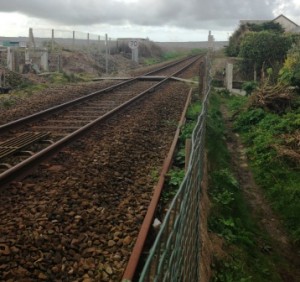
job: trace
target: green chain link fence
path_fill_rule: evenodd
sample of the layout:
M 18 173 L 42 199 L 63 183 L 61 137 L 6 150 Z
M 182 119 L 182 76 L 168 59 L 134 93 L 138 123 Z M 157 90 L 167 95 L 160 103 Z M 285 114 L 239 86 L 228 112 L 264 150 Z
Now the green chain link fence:
M 203 85 L 203 90 L 204 96 L 201 114 L 199 116 L 196 127 L 194 129 L 192 137 L 192 147 L 190 159 L 187 171 L 184 179 L 176 195 L 173 200 L 162 224 L 160 230 L 152 247 L 140 276 L 139 281 L 162 281 L 171 282 L 182 281 L 193 282 L 200 281 L 200 257 L 201 249 L 200 226 L 200 205 L 201 183 L 203 176 L 206 119 L 208 104 L 208 99 L 211 88 L 211 79 L 208 74 L 210 67 L 210 61 L 207 55 L 205 65 L 206 74 Z

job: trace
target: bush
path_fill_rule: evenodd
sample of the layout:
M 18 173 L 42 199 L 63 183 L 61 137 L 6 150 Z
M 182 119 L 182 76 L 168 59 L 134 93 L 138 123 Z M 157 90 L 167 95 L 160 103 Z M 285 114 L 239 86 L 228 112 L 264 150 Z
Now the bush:
M 244 83 L 243 82 L 242 89 L 246 92 L 246 96 L 250 96 L 255 89 L 257 89 L 258 85 L 259 84 L 255 81 L 249 81 Z

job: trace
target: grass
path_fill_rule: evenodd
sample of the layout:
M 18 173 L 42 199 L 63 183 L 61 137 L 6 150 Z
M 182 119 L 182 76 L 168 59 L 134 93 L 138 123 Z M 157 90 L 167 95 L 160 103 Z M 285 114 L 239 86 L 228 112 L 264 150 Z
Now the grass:
M 165 186 L 162 192 L 162 204 L 165 205 L 171 201 L 176 194 L 182 182 L 185 175 L 185 153 L 186 155 L 185 146 L 185 140 L 191 138 L 193 130 L 196 124 L 199 115 L 201 110 L 201 103 L 198 96 L 194 95 L 192 98 L 192 102 L 188 108 L 186 115 L 186 121 L 185 125 L 181 128 L 181 132 L 179 138 L 176 155 L 174 156 L 174 160 L 171 168 L 166 176 Z
M 211 213 L 208 222 L 209 229 L 224 241 L 223 248 L 226 256 L 215 256 L 213 264 L 213 276 L 212 281 L 281 281 L 275 266 L 279 263 L 284 264 L 275 250 L 270 250 L 271 240 L 267 234 L 260 230 L 253 217 L 250 208 L 247 203 L 231 168 L 230 161 L 230 157 L 226 146 L 225 137 L 226 132 L 220 110 L 220 106 L 222 99 L 219 93 L 214 93 L 211 98 L 207 126 L 207 144 L 209 163 L 209 194 L 212 204 Z
M 50 83 L 55 84 L 63 84 L 73 82 L 77 82 L 85 80 L 79 75 L 75 75 L 74 73 L 67 74 L 69 73 L 63 72 L 61 73 L 57 72 L 52 74 L 49 76 Z
M 276 114 L 267 112 L 262 109 L 249 109 L 240 112 L 236 117 L 235 126 L 235 130 L 241 134 L 244 143 L 247 147 L 247 153 L 256 182 L 263 188 L 273 208 L 284 221 L 286 228 L 295 244 L 300 245 L 300 224 L 299 220 L 300 208 L 300 172 L 299 165 L 289 158 L 279 155 L 274 145 L 282 145 L 290 135 L 300 128 L 300 110 L 298 109 L 288 112 L 280 116 Z M 232 97 L 227 101 L 228 105 L 233 112 L 239 110 L 240 106 L 247 102 L 246 98 Z
M 48 88 L 48 84 L 36 84 L 26 81 L 19 85 L 19 87 L 12 91 L 10 94 L 6 95 L 1 95 L 0 98 L 0 107 L 7 109 L 12 107 L 15 106 L 18 101 L 23 99 L 24 98 L 32 96 L 33 94 Z

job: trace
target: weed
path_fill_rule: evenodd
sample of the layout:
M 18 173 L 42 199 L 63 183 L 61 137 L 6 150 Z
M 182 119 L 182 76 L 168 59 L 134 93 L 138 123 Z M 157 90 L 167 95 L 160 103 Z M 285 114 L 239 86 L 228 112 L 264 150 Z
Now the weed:
M 185 174 L 185 169 L 184 171 L 185 163 L 185 140 L 191 138 L 192 133 L 197 121 L 199 113 L 200 113 L 201 107 L 200 101 L 197 98 L 196 101 L 192 103 L 189 107 L 186 115 L 187 121 L 181 129 L 181 133 L 179 138 L 179 142 L 176 155 L 175 154 L 173 165 L 169 171 L 166 176 L 165 186 L 161 195 L 163 205 L 170 201 L 176 194 L 184 178 Z
M 250 96 L 255 89 L 257 89 L 258 85 L 259 84 L 255 81 L 247 81 L 249 82 L 245 82 L 242 86 L 242 89 L 246 91 L 246 96 Z
M 195 120 L 193 121 L 197 120 L 198 117 L 201 110 L 202 106 L 201 102 L 199 100 L 195 102 L 190 105 L 188 109 L 186 114 L 186 118 L 189 120 Z
M 226 133 L 219 108 L 222 97 L 219 93 L 212 96 L 210 102 L 210 106 L 207 124 L 207 141 L 209 164 L 209 193 L 212 203 L 212 207 L 210 216 L 208 220 L 208 224 L 210 231 L 216 234 L 224 240 L 223 251 L 227 253 L 225 257 L 215 257 L 212 267 L 213 269 L 213 276 L 212 281 L 276 281 L 280 280 L 274 266 L 274 261 L 281 261 L 274 250 L 272 250 L 272 255 L 262 253 L 261 248 L 261 244 L 268 245 L 270 240 L 256 225 L 242 191 L 237 180 L 230 169 L 230 161 L 224 137 Z M 253 119 L 252 122 L 258 124 L 259 120 Z M 263 118 L 258 114 L 255 118 L 259 119 Z M 233 106 L 237 106 L 240 102 L 236 102 Z
M 300 181 L 299 166 L 295 166 L 295 163 L 287 157 L 281 156 L 277 153 L 276 146 L 284 146 L 289 135 L 296 133 L 300 126 L 300 114 L 299 109 L 280 115 L 264 111 L 263 109 L 249 109 L 239 113 L 236 119 L 235 128 L 241 135 L 247 147 L 247 152 L 256 181 L 265 191 L 274 208 L 283 218 L 286 226 L 295 243 L 300 243 L 300 224 L 297 217 L 300 213 Z M 238 97 L 229 99 L 228 104 L 232 109 L 233 105 L 232 100 L 238 101 Z M 286 149 L 292 150 L 293 146 Z
M 166 176 L 166 184 L 163 191 L 161 196 L 162 198 L 163 203 L 165 204 L 171 200 L 176 194 L 185 175 L 185 173 L 184 169 L 180 169 L 175 167 L 170 170 L 169 171 Z
M 148 66 L 155 65 L 153 64 L 157 64 L 161 61 L 156 58 L 145 58 L 144 60 L 144 64 Z
M 162 57 L 164 58 L 162 59 L 166 61 L 168 60 L 172 60 L 180 58 L 184 56 L 185 56 L 185 54 L 181 52 L 170 51 L 165 53 L 164 53 Z
M 157 169 L 153 169 L 150 174 L 153 181 L 157 182 L 159 178 L 159 173 Z
M 196 122 L 194 121 L 190 121 L 192 122 L 187 122 L 181 129 L 181 134 L 179 138 L 179 139 L 182 143 L 183 145 L 186 139 L 190 139 L 192 135 L 193 130 L 196 124 Z
M 180 148 L 182 149 L 179 149 L 175 157 L 174 161 L 176 166 L 183 167 L 185 164 L 185 159 L 186 153 L 185 148 Z
M 10 99 L 6 99 L 2 101 L 2 106 L 5 108 L 9 108 L 15 105 L 15 101 L 13 99 L 9 98 Z

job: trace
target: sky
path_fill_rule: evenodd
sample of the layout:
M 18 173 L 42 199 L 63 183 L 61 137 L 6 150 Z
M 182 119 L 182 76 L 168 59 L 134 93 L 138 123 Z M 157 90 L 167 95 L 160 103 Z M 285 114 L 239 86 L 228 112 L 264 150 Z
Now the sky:
M 0 0 L 0 36 L 27 36 L 29 28 L 33 28 L 35 37 L 52 29 L 66 31 L 66 34 L 74 30 L 102 36 L 107 33 L 110 38 L 149 38 L 150 40 L 171 42 L 176 41 L 206 41 L 210 29 L 216 41 L 226 41 L 238 26 L 241 19 L 271 20 L 279 15 L 283 14 L 293 21 L 300 25 L 300 0 L 105 0 L 6 0 Z

